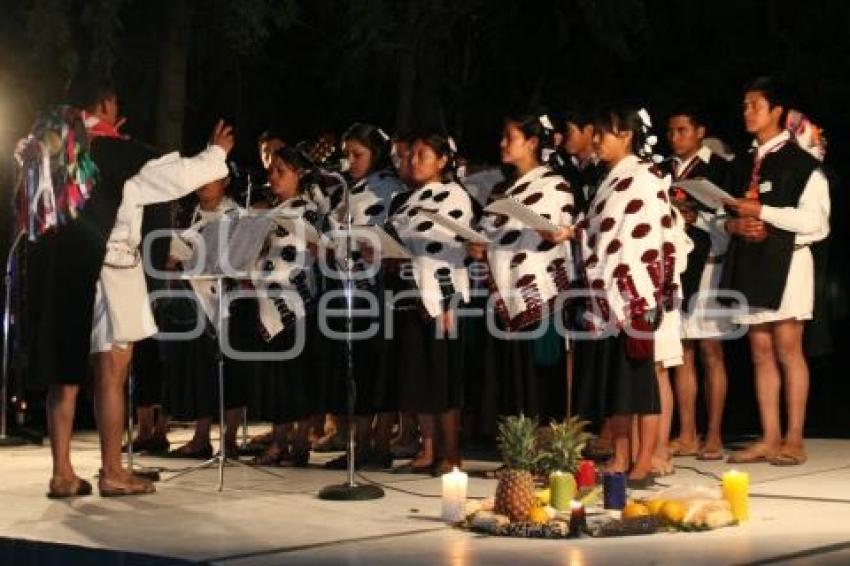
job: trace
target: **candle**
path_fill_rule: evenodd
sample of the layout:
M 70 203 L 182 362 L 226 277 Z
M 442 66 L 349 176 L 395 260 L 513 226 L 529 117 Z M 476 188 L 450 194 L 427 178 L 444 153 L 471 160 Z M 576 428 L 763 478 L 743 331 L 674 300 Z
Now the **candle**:
M 465 509 L 468 478 L 467 474 L 454 467 L 453 471 L 442 476 L 442 519 L 448 522 L 455 522 L 462 521 L 465 517 Z
M 569 535 L 572 537 L 577 537 L 581 535 L 586 526 L 586 514 L 584 506 L 578 501 L 573 500 L 571 503 L 571 511 L 569 525 Z
M 586 487 L 593 488 L 596 484 L 596 472 L 594 463 L 590 460 L 582 460 L 576 473 L 576 477 L 577 485 L 579 489 Z
M 570 502 L 576 497 L 576 482 L 572 474 L 555 471 L 549 475 L 550 498 L 552 507 L 560 511 L 565 511 L 570 509 Z
M 604 509 L 622 510 L 625 506 L 626 500 L 626 475 L 621 472 L 610 472 L 603 475 L 603 489 Z
M 732 513 L 735 519 L 740 522 L 744 522 L 749 520 L 749 474 L 744 472 L 739 472 L 735 470 L 731 470 L 723 474 L 722 479 L 722 490 L 724 498 L 729 502 L 732 509 Z

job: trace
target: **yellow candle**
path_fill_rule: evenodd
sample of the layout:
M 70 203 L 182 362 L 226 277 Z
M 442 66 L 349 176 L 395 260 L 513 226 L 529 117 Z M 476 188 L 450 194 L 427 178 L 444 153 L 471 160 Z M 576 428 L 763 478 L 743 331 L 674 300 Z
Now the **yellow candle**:
M 732 509 L 732 513 L 735 519 L 740 522 L 744 522 L 749 520 L 749 474 L 744 472 L 739 472 L 735 470 L 731 470 L 723 474 L 722 481 L 722 489 L 724 498 L 730 503 Z
M 465 509 L 468 478 L 467 474 L 459 470 L 456 466 L 451 473 L 444 474 L 442 477 L 442 519 L 448 522 L 455 522 L 462 521 L 465 517 Z

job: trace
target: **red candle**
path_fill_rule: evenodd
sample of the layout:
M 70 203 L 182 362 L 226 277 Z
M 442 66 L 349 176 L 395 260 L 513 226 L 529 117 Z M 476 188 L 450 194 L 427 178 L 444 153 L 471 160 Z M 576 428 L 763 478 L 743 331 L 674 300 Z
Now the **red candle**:
M 576 473 L 576 480 L 578 488 L 587 487 L 593 487 L 597 484 L 596 477 L 596 473 L 594 463 L 590 460 L 582 460 Z

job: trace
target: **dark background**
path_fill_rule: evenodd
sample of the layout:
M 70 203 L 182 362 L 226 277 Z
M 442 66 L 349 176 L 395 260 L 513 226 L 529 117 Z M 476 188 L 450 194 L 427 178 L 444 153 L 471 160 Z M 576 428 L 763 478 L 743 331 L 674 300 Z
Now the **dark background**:
M 439 126 L 454 134 L 461 148 L 473 161 L 496 162 L 502 117 L 511 110 L 526 108 L 579 109 L 606 101 L 627 100 L 648 107 L 661 135 L 667 111 L 682 101 L 704 107 L 712 132 L 741 152 L 748 142 L 740 120 L 741 86 L 754 75 L 776 74 L 791 88 L 797 107 L 826 129 L 829 145 L 827 164 L 834 175 L 831 250 L 817 250 L 826 275 L 819 282 L 826 288 L 823 318 L 832 331 L 831 341 L 817 339 L 828 353 L 813 359 L 810 434 L 850 436 L 850 386 L 841 354 L 848 346 L 846 221 L 847 201 L 842 180 L 848 176 L 847 102 L 850 98 L 850 2 L 830 1 L 535 0 L 508 2 L 481 0 L 209 0 L 32 0 L 28 2 L 0 0 L 0 174 L 4 206 L 3 225 L 8 227 L 12 177 L 9 155 L 16 139 L 26 133 L 37 110 L 58 99 L 69 76 L 82 72 L 110 77 L 118 88 L 127 132 L 162 149 L 194 150 L 202 145 L 216 116 L 233 121 L 240 141 L 234 157 L 245 166 L 257 168 L 256 135 L 271 127 L 293 142 L 325 131 L 340 132 L 355 120 L 371 121 L 395 132 L 422 125 Z M 736 343 L 727 347 L 731 383 L 727 423 L 733 432 L 754 432 L 757 422 L 746 344 Z

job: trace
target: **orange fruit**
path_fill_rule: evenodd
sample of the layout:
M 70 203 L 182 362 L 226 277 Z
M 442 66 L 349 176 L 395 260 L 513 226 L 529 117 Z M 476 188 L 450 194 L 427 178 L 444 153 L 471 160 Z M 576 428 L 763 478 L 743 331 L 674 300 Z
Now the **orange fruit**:
M 549 516 L 546 510 L 542 507 L 534 507 L 530 510 L 528 520 L 531 522 L 541 524 L 547 523 L 549 520 Z
M 641 503 L 629 503 L 623 508 L 622 513 L 622 518 L 626 519 L 642 517 L 650 515 L 650 511 L 648 507 Z
M 666 502 L 666 500 L 662 499 L 653 499 L 648 502 L 647 506 L 651 514 L 657 516 L 661 514 L 661 510 Z
M 685 513 L 685 509 L 682 503 L 674 500 L 670 500 L 665 502 L 661 509 L 661 516 L 667 521 L 673 524 L 680 524 L 684 518 Z

